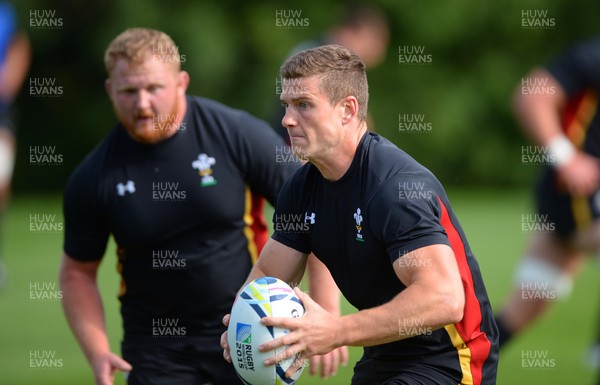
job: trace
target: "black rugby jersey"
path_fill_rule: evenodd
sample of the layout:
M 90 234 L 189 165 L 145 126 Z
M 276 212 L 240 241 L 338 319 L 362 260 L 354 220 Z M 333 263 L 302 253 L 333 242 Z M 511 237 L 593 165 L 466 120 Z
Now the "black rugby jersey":
M 418 336 L 391 343 L 365 348 L 365 352 L 371 357 L 392 360 L 399 370 L 405 365 L 430 365 L 451 374 L 459 383 L 495 384 L 498 353 L 497 346 L 497 331 L 489 301 L 479 268 L 460 226 L 451 209 L 442 186 L 430 172 L 390 142 L 376 134 L 367 133 L 361 140 L 352 163 L 343 177 L 334 182 L 325 180 L 315 166 L 307 163 L 282 188 L 273 220 L 274 230 L 273 239 L 304 253 L 312 252 L 328 267 L 341 291 L 351 304 L 360 310 L 375 307 L 389 301 L 405 288 L 393 270 L 393 263 L 403 263 L 402 255 L 427 245 L 438 244 L 449 244 L 454 251 L 464 287 L 466 300 L 464 318 L 461 322 Z
M 166 334 L 182 334 L 187 337 L 209 337 L 217 341 L 223 331 L 222 317 L 229 312 L 237 291 L 245 281 L 257 254 L 252 227 L 251 192 L 262 196 L 274 204 L 283 182 L 298 168 L 295 162 L 278 162 L 277 154 L 282 152 L 283 142 L 267 124 L 245 112 L 233 109 L 207 99 L 188 96 L 185 118 L 175 135 L 157 144 L 149 145 L 135 142 L 120 124 L 87 156 L 70 177 L 64 195 L 65 236 L 64 247 L 66 254 L 79 261 L 98 260 L 104 255 L 109 235 L 113 235 L 118 248 L 118 269 L 123 279 L 119 296 L 126 338 L 172 337 Z M 214 350 L 220 349 L 218 342 L 209 347 Z
M 598 99 L 600 88 L 600 39 L 596 39 L 578 44 L 554 60 L 546 66 L 548 70 L 556 79 L 565 91 L 568 99 L 567 106 L 563 112 L 562 119 L 564 132 L 577 147 L 590 154 L 600 158 L 600 114 L 598 108 Z M 555 92 L 550 89 L 546 90 L 541 86 L 537 91 L 542 92 Z
M 567 96 L 566 107 L 560 112 L 561 126 L 564 134 L 572 142 L 575 147 L 589 154 L 600 158 L 600 113 L 599 109 L 600 75 L 598 69 L 600 65 L 600 38 L 577 44 L 547 64 L 546 68 L 558 82 Z M 556 172 L 555 168 L 548 164 L 543 168 L 536 186 L 536 211 L 548 217 L 548 221 L 555 223 L 558 236 L 569 237 L 574 231 L 588 228 L 600 214 L 600 207 L 597 202 L 600 196 L 600 191 L 595 191 L 588 197 L 577 197 L 571 196 Z M 543 94 L 551 94 L 557 91 L 544 85 L 545 80 L 541 78 L 536 86 L 524 87 L 523 92 Z

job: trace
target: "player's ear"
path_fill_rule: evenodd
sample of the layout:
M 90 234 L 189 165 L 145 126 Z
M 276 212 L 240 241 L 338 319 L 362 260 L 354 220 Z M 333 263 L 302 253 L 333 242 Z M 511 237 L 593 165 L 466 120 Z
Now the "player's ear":
M 341 100 L 342 114 L 342 123 L 347 124 L 354 118 L 358 115 L 358 103 L 356 97 L 352 96 L 347 96 Z
M 183 96 L 186 93 L 190 80 L 189 74 L 185 71 L 180 71 L 178 75 L 179 91 L 178 89 L 179 94 Z

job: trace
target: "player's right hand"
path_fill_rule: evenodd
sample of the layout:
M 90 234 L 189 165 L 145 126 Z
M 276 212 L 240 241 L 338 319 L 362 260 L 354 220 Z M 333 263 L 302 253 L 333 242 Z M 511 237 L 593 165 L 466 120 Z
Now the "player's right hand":
M 228 342 L 228 333 L 226 330 L 222 335 L 220 340 L 220 344 L 223 349 L 223 356 L 224 358 L 227 362 L 232 363 Z M 230 314 L 226 314 L 223 318 L 223 324 L 227 327 L 228 327 L 230 319 Z
M 578 197 L 584 197 L 592 195 L 600 186 L 600 161 L 596 158 L 580 151 L 578 151 L 569 162 L 557 168 L 558 175 L 560 180 L 564 185 L 571 196 Z
M 126 361 L 117 355 L 111 352 L 107 352 L 107 354 L 100 357 L 93 362 L 93 368 L 96 385 L 113 385 L 115 373 L 117 370 L 125 372 L 128 372 L 132 370 L 132 366 Z

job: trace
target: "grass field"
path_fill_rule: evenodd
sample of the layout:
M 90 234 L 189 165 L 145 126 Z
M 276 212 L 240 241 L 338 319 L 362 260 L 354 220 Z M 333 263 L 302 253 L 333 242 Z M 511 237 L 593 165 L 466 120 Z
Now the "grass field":
M 4 219 L 2 250 L 9 275 L 7 286 L 0 293 L 0 384 L 15 385 L 34 384 L 51 385 L 92 384 L 91 372 L 65 322 L 60 305 L 57 272 L 62 246 L 62 217 L 59 197 L 25 197 L 15 196 Z M 502 352 L 498 380 L 499 385 L 550 385 L 555 384 L 584 385 L 593 383 L 594 372 L 585 365 L 586 354 L 598 323 L 600 283 L 598 279 L 598 264 L 589 262 L 577 282 L 572 297 L 554 307 L 541 322 L 533 327 Z M 451 190 L 449 196 L 479 260 L 493 305 L 497 309 L 506 296 L 510 287 L 513 268 L 517 262 L 528 235 L 521 230 L 521 216 L 532 212 L 527 193 L 508 191 L 503 192 Z M 115 269 L 114 245 L 111 245 L 100 272 L 101 289 L 104 297 L 108 331 L 113 349 L 118 350 L 121 333 L 117 299 L 118 279 Z M 322 381 L 305 374 L 297 384 L 350 384 L 353 362 L 359 358 L 361 349 L 351 348 L 351 364 L 341 370 L 337 377 Z M 540 367 L 530 368 L 522 362 L 523 355 L 544 356 Z M 124 384 L 123 375 L 114 383 Z M 346 303 L 345 312 L 353 311 Z

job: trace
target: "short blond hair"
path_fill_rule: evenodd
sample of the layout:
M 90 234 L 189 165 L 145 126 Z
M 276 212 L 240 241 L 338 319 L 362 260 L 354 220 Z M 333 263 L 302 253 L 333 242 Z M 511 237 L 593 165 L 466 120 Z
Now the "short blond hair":
M 109 45 L 106 50 L 104 57 L 105 66 L 109 77 L 118 59 L 122 58 L 132 65 L 141 65 L 147 59 L 149 55 L 156 55 L 157 58 L 164 58 L 167 56 L 171 59 L 167 62 L 172 63 L 176 71 L 180 71 L 180 56 L 176 45 L 169 35 L 161 31 L 145 28 L 130 28 L 118 35 Z
M 290 79 L 320 76 L 321 91 L 329 98 L 331 104 L 335 105 L 341 99 L 348 96 L 355 96 L 359 107 L 358 118 L 365 121 L 367 117 L 368 103 L 368 85 L 365 66 L 361 59 L 355 54 L 345 47 L 331 44 L 305 50 L 294 55 L 285 61 L 280 69 L 280 75 L 282 79 Z

